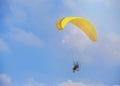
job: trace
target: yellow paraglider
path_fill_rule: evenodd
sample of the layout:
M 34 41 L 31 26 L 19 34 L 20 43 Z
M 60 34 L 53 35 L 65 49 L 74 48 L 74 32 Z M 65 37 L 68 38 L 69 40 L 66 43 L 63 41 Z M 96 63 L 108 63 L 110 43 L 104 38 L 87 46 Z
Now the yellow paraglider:
M 92 41 L 96 41 L 97 39 L 97 35 L 96 31 L 94 27 L 90 22 L 91 21 L 86 20 L 85 18 L 77 17 L 66 17 L 62 18 L 58 20 L 56 25 L 58 29 L 59 30 L 63 30 L 67 23 L 70 23 L 75 25 L 83 31 Z

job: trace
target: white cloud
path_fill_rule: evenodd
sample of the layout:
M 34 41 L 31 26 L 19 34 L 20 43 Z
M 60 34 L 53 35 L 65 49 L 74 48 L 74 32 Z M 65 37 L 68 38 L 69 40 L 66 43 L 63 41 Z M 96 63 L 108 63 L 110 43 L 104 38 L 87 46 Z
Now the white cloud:
M 76 4 L 78 4 L 74 1 L 76 0 L 63 0 L 64 3 L 69 9 L 74 10 L 76 9 Z
M 92 44 L 88 37 L 84 34 L 85 33 L 81 31 L 76 27 L 71 25 L 70 27 L 66 27 L 66 30 L 63 31 L 65 32 L 62 40 L 62 44 L 70 45 L 68 46 L 70 47 L 81 48 L 81 51 L 83 48 L 83 50 Z
M 86 62 L 87 64 L 88 58 L 90 62 L 93 62 L 99 59 L 104 63 L 110 65 L 118 65 L 120 61 L 120 35 L 115 33 L 109 33 L 111 32 L 116 30 L 118 31 L 116 27 L 118 22 L 116 15 L 117 11 L 116 10 L 114 11 L 114 8 L 116 3 L 120 3 L 120 0 L 70 0 L 70 2 L 67 0 L 62 1 L 65 3 L 67 7 L 73 11 L 72 13 L 79 15 L 82 15 L 87 17 L 92 20 L 95 26 L 100 32 L 99 31 L 98 41 L 94 43 L 90 42 L 87 37 L 82 34 L 79 33 L 78 29 L 74 28 L 74 27 L 71 29 L 69 28 L 68 32 L 67 29 L 62 40 L 62 43 L 70 47 L 71 47 L 76 51 L 78 50 L 79 53 L 77 53 L 78 56 L 84 56 L 87 58 L 82 60 L 85 64 Z M 97 10 L 98 9 L 100 9 L 101 7 L 101 9 L 98 13 L 98 15 L 102 13 L 99 13 L 99 12 L 104 11 L 106 10 L 106 13 L 108 10 L 108 13 L 105 14 L 100 17 L 99 17 L 95 15 L 94 14 Z M 108 16 L 110 10 L 110 12 L 115 11 L 114 12 L 114 13 Z M 112 8 L 110 9 L 107 10 L 105 9 L 103 7 L 109 8 L 110 7 Z M 107 23 L 105 22 L 109 22 L 109 26 Z M 98 4 L 98 8 L 96 9 L 96 8 Z M 93 8 L 94 6 L 95 3 L 95 8 Z M 101 19 L 104 18 L 104 21 Z M 105 10 L 102 10 L 102 8 L 103 8 Z M 81 52 L 83 52 L 82 55 L 81 54 Z M 90 9 L 87 8 L 91 7 L 90 8 Z M 85 9 L 85 10 L 83 9 L 84 7 Z M 119 5 L 120 7 L 120 4 L 118 4 Z M 91 14 L 92 13 L 93 11 L 93 14 Z M 103 13 L 105 12 L 101 12 Z M 114 30 L 113 29 L 114 27 Z M 104 34 L 105 33 L 107 34 Z M 101 35 L 102 34 L 104 35 Z M 81 57 L 80 58 L 81 60 Z
M 34 9 L 35 10 L 36 8 L 39 9 L 36 7 L 41 7 L 41 4 L 43 7 L 43 3 L 47 1 L 45 0 L 33 0 L 35 1 L 31 0 L 19 0 L 15 1 L 17 0 L 12 0 L 12 3 L 10 3 L 15 5 L 16 4 L 24 6 L 24 5 L 31 9 L 32 11 Z M 40 9 L 41 9 L 42 8 L 40 8 Z
M 24 83 L 23 86 L 48 86 L 46 84 L 35 81 L 32 77 L 31 79 L 28 79 L 27 82 Z
M 47 84 L 41 83 L 36 81 L 32 78 L 30 78 L 26 81 L 22 83 L 15 82 L 15 84 L 10 77 L 8 75 L 4 74 L 0 74 L 0 86 L 47 86 Z
M 14 30 L 10 31 L 10 36 L 15 39 L 24 43 L 36 46 L 40 46 L 41 44 L 41 40 L 37 37 L 31 32 L 25 32 L 24 29 L 25 31 L 24 25 L 29 28 L 32 29 L 34 29 L 34 31 L 39 29 L 39 30 L 43 29 L 41 28 L 41 24 L 44 25 L 41 23 L 45 23 L 46 25 L 46 21 L 48 21 L 50 17 L 51 20 L 51 15 L 48 19 L 48 15 L 47 18 L 42 16 L 48 14 L 49 8 L 50 10 L 51 2 L 50 4 L 48 0 L 16 0 L 18 1 L 14 0 L 10 0 L 12 1 L 9 1 L 9 15 L 8 13 L 5 19 L 5 20 L 6 27 L 7 25 L 9 29 L 16 28 L 21 28 L 21 26 L 23 26 L 22 30 Z M 33 27 L 35 28 L 32 28 Z M 26 37 L 23 37 L 24 36 Z
M 15 82 L 17 83 L 12 83 L 12 86 L 50 86 L 45 83 L 43 83 L 36 81 L 34 78 L 30 78 L 21 83 Z
M 5 74 L 0 74 L 0 86 L 11 86 L 12 82 L 10 81 L 12 81 L 10 77 L 9 77 Z
M 86 0 L 84 1 L 91 3 L 89 2 L 94 3 L 100 3 L 105 4 L 109 4 L 115 0 Z
M 79 82 L 74 82 L 71 80 L 66 81 L 68 82 L 64 82 L 56 85 L 59 86 L 106 86 L 108 85 L 102 84 L 91 84 Z
M 70 9 L 74 11 L 76 11 L 76 8 L 78 11 L 79 7 L 80 5 L 81 7 L 81 3 L 85 5 L 89 4 L 93 5 L 94 4 L 99 4 L 103 5 L 107 7 L 111 7 L 115 5 L 115 3 L 119 3 L 119 0 L 63 0 L 63 3 Z
M 91 64 L 93 60 L 93 57 L 91 56 L 86 55 L 82 55 L 79 57 L 80 61 L 82 61 L 83 63 L 90 64 Z
M 13 17 L 15 14 L 16 19 L 19 19 L 19 21 L 21 17 L 23 20 L 24 20 L 28 18 L 29 16 L 34 17 L 38 17 L 36 18 L 40 17 L 42 16 L 39 16 L 43 14 L 41 13 L 46 14 L 44 13 L 49 11 L 49 7 L 50 9 L 52 5 L 48 2 L 50 1 L 44 0 L 19 0 L 15 1 L 17 0 L 12 0 L 10 3 L 11 13 L 12 11 Z M 17 18 L 18 17 L 20 18 Z
M 7 44 L 1 37 L 0 40 L 0 51 L 3 52 L 9 51 L 9 49 Z
M 27 26 L 28 24 L 29 26 L 27 27 L 34 25 L 32 26 L 37 27 L 33 29 L 35 30 L 37 28 L 42 29 L 41 26 L 42 24 L 41 23 L 47 24 L 45 23 L 51 23 L 48 21 L 53 21 L 53 17 L 50 17 L 54 15 L 52 14 L 51 16 L 50 14 L 53 10 L 57 10 L 55 9 L 57 8 L 53 7 L 57 5 L 53 2 L 55 1 L 43 0 L 11 0 L 10 2 L 9 0 L 9 5 L 10 11 L 9 9 L 9 14 L 6 15 L 8 15 L 5 22 L 9 22 L 10 23 L 9 25 L 13 24 L 12 25 L 14 28 L 16 24 L 19 25 L 20 23 L 20 26 L 23 24 Z
M 17 83 L 19 82 L 14 83 L 11 78 L 7 75 L 5 74 L 0 74 L 0 86 L 49 86 L 46 84 L 35 81 L 33 78 L 30 78 L 26 81 L 22 83 Z
M 9 36 L 13 39 L 22 43 L 32 46 L 40 47 L 42 45 L 42 41 L 36 36 L 31 32 L 27 32 L 21 29 L 11 29 L 10 33 L 9 31 Z
M 20 86 L 110 86 L 102 83 L 88 83 L 78 82 L 74 82 L 71 80 L 70 80 L 63 82 L 51 85 L 48 85 L 48 84 L 35 81 L 35 79 L 31 78 L 33 79 L 27 79 L 29 80 L 25 82 L 20 85 Z M 120 86 L 118 85 L 112 85 L 115 86 Z M 15 85 L 18 86 L 19 86 L 19 85 Z
M 24 23 L 27 18 L 27 14 L 24 8 L 22 8 L 22 3 L 21 6 L 18 2 L 18 0 L 17 1 L 15 0 L 11 0 L 9 3 L 9 14 L 6 15 L 5 21 L 6 25 L 10 28 L 14 26 L 16 23 L 20 23 L 20 24 Z
M 43 21 L 45 20 L 48 21 L 48 17 L 49 16 L 43 17 L 43 16 L 47 14 L 48 14 L 49 10 L 51 7 L 52 6 L 50 2 L 49 4 L 49 1 L 45 0 L 12 0 L 10 1 L 9 2 L 9 12 L 10 13 L 6 14 L 5 21 L 6 26 L 8 26 L 8 28 L 18 27 L 18 25 L 20 26 L 24 25 L 29 26 L 27 27 L 33 26 L 37 28 L 41 28 L 41 25 L 39 24 L 43 23 Z M 50 19 L 54 19 L 50 17 L 52 16 L 49 17 Z M 41 19 L 45 19 L 43 20 Z M 36 27 L 37 26 L 39 27 Z M 35 31 L 35 28 L 34 29 Z
M 8 75 L 4 74 L 0 74 L 0 86 L 109 86 L 109 85 L 102 83 L 96 83 L 92 82 L 94 83 L 90 82 L 92 83 L 79 82 L 75 82 L 71 80 L 68 80 L 64 82 L 56 83 L 57 84 L 54 83 L 53 85 L 49 85 L 46 83 L 42 83 L 38 81 L 37 82 L 34 78 L 30 78 L 23 82 L 22 83 L 14 82 L 13 81 Z M 114 86 L 120 86 L 120 85 L 114 84 L 116 85 L 111 85 Z
M 94 61 L 91 61 L 95 59 L 94 58 L 90 58 L 97 54 L 101 56 L 102 54 L 102 57 L 100 57 L 105 64 L 109 64 L 113 65 L 117 64 L 118 66 L 120 59 L 120 36 L 118 34 L 114 33 L 115 32 L 105 34 L 100 36 L 98 36 L 98 41 L 96 42 L 91 42 L 87 36 L 82 33 L 83 32 L 78 29 L 79 28 L 72 27 L 72 30 L 70 26 L 69 30 L 67 26 L 65 31 L 64 29 L 64 31 L 65 33 L 62 40 L 61 39 L 62 43 L 62 44 L 67 45 L 69 47 L 73 48 L 74 50 L 74 47 L 76 52 L 76 48 L 79 52 L 79 53 L 84 51 L 85 52 L 87 53 L 84 53 L 85 55 L 82 54 L 80 58 L 83 62 L 87 63 L 91 62 L 90 63 Z M 84 56 L 87 58 L 83 59 L 82 60 L 82 55 L 84 58 Z
M 118 34 L 111 32 L 113 33 L 108 33 L 104 36 L 101 36 L 104 38 L 101 38 L 98 42 L 96 46 L 100 52 L 102 54 L 106 56 L 104 57 L 103 58 L 103 59 L 105 63 L 114 64 L 119 63 L 120 59 L 120 52 L 119 54 L 120 50 L 120 36 Z
M 15 5 L 11 6 L 10 10 L 11 10 L 12 14 L 11 18 L 12 16 L 11 20 L 13 20 L 13 24 L 15 22 L 22 23 L 26 20 L 26 16 L 27 17 L 25 12 L 23 8 L 22 10 L 21 6 L 20 8 L 19 5 L 17 6 L 18 5 L 14 6 Z
M 65 6 L 68 6 L 70 8 L 75 8 L 76 7 L 77 9 L 78 4 L 82 3 L 86 4 L 90 3 L 88 4 L 99 4 L 108 6 L 114 4 L 114 2 L 120 2 L 117 0 L 75 0 L 77 1 L 73 0 L 63 0 L 63 3 L 67 5 Z
M 43 8 L 43 6 L 45 6 L 44 4 L 46 3 L 47 5 L 46 0 L 33 0 L 35 1 L 31 0 L 13 0 L 9 2 L 10 6 L 9 4 L 10 8 L 10 15 L 9 13 L 7 17 L 6 15 L 5 22 L 7 27 L 8 26 L 10 30 L 9 34 L 7 35 L 9 36 L 13 39 L 25 44 L 32 46 L 40 47 L 42 45 L 42 41 L 34 34 L 31 32 L 26 32 L 24 29 L 26 28 L 20 29 L 16 29 L 19 28 L 19 26 L 17 25 L 21 24 L 20 26 L 23 24 L 26 24 L 27 26 L 27 22 L 26 21 L 30 20 L 28 21 L 33 20 L 29 23 L 33 22 L 31 23 L 36 26 L 33 27 L 37 26 L 36 24 L 38 24 L 39 25 L 37 28 L 41 28 L 40 27 L 40 21 L 39 24 L 38 23 L 37 19 L 40 20 L 39 17 L 42 17 L 38 14 L 43 12 L 41 11 L 44 11 Z M 37 21 L 37 23 L 35 22 Z M 14 27 L 15 29 L 13 29 Z M 33 17 L 35 18 L 32 18 Z
M 120 86 L 120 85 L 116 85 L 118 84 L 114 85 L 112 86 Z

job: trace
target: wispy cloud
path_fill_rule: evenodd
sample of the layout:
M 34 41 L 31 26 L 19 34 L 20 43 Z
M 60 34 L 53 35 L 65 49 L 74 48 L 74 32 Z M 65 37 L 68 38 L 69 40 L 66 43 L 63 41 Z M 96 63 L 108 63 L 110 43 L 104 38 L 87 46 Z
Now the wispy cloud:
M 93 63 L 93 59 L 95 59 L 91 56 L 87 55 L 81 55 L 79 59 L 81 59 L 79 60 L 86 64 L 90 64 Z
M 3 52 L 8 52 L 9 50 L 9 48 L 7 44 L 3 39 L 4 38 L 0 38 L 0 51 Z
M 112 85 L 115 86 L 120 86 L 120 85 Z
M 63 3 L 70 9 L 75 11 L 76 9 L 80 9 L 77 7 L 82 6 L 78 4 L 82 4 L 81 3 L 85 5 L 87 4 L 91 5 L 90 4 L 92 5 L 94 4 L 97 5 L 95 4 L 101 5 L 99 4 L 106 6 L 107 7 L 111 7 L 115 5 L 115 3 L 119 3 L 119 0 L 63 0 Z
M 9 2 L 9 15 L 8 13 L 6 17 L 5 16 L 5 21 L 6 27 L 7 25 L 10 31 L 9 33 L 10 37 L 11 37 L 16 40 L 23 43 L 34 46 L 41 46 L 42 42 L 33 32 L 26 32 L 26 28 L 25 29 L 24 24 L 27 28 L 28 29 L 29 27 L 31 31 L 39 31 L 44 28 L 40 27 L 44 24 L 40 24 L 42 23 L 46 23 L 46 19 L 48 22 L 48 18 L 42 16 L 49 14 L 47 13 L 49 10 L 50 6 L 53 6 L 47 2 L 50 2 L 47 0 L 19 0 L 15 1 L 17 0 L 13 0 Z M 21 28 L 22 26 L 22 30 L 20 29 L 11 29 L 14 28 Z M 51 19 L 50 17 L 52 16 L 48 17 Z M 47 9 L 46 7 L 47 5 Z
M 0 74 L 0 86 L 11 86 L 12 85 L 12 81 L 10 77 L 9 77 L 5 74 Z
M 101 36 L 104 38 L 100 39 L 100 43 L 99 41 L 97 45 L 98 49 L 103 53 L 100 54 L 104 53 L 102 54 L 106 56 L 102 58 L 104 59 L 106 63 L 109 63 L 110 61 L 110 64 L 114 64 L 119 63 L 120 59 L 120 52 L 119 54 L 120 50 L 120 44 L 119 46 L 120 42 L 120 36 L 118 34 L 111 32 L 113 33 L 109 33 L 104 36 L 105 37 Z
M 90 40 L 89 39 L 86 35 L 81 32 L 83 31 L 81 31 L 77 28 L 72 27 L 72 30 L 70 27 L 68 31 L 67 27 L 66 26 L 67 31 L 66 29 L 65 32 L 65 33 L 62 40 L 61 39 L 62 44 L 69 46 L 67 47 L 72 47 L 74 50 L 74 48 L 77 49 L 82 52 L 85 51 L 86 51 L 85 55 L 83 55 L 83 57 L 85 56 L 86 58 L 86 61 L 85 60 L 85 59 L 83 59 L 85 63 L 86 62 L 87 62 L 89 60 L 90 62 L 95 59 L 91 58 L 91 60 L 89 57 L 94 57 L 94 55 L 95 54 L 96 56 L 96 54 L 100 55 L 104 55 L 101 57 L 105 64 L 112 64 L 110 65 L 118 64 L 120 60 L 120 44 L 119 46 L 120 42 L 120 36 L 116 33 L 108 33 L 101 36 L 100 35 L 98 41 L 94 42 L 93 42 Z M 94 53 L 94 54 L 90 54 L 93 53 Z M 82 61 L 82 57 L 81 58 Z M 87 58 L 88 56 L 88 59 Z
M 10 33 L 9 31 L 9 36 L 13 39 L 27 45 L 39 47 L 42 45 L 42 41 L 35 35 L 31 32 L 27 32 L 22 29 L 11 29 Z
M 26 21 L 32 20 L 31 22 L 35 24 L 34 22 L 36 22 L 38 24 L 37 18 L 38 19 L 39 21 L 38 16 L 42 17 L 38 14 L 41 13 L 42 9 L 42 8 L 44 5 L 42 4 L 46 1 L 42 0 L 33 0 L 35 1 L 29 0 L 21 0 L 15 1 L 17 0 L 13 0 L 9 2 L 9 6 L 10 8 L 9 13 L 11 14 L 8 14 L 5 18 L 5 23 L 7 27 L 8 25 L 9 30 L 8 37 L 9 35 L 8 39 L 10 39 L 10 37 L 15 40 L 25 44 L 28 45 L 33 46 L 40 47 L 43 43 L 40 38 L 36 36 L 33 32 L 28 32 L 24 31 L 27 29 L 24 27 L 21 28 L 23 29 L 18 29 L 22 27 L 19 26 L 22 26 L 24 24 L 28 25 L 28 22 Z M 27 27 L 35 27 L 34 25 L 30 25 Z M 39 27 L 36 28 L 40 28 L 40 24 Z M 37 17 L 36 16 L 37 14 Z M 33 17 L 35 18 L 32 18 Z M 13 29 L 14 28 L 16 29 Z M 35 31 L 35 28 L 34 29 Z
M 47 84 L 41 83 L 36 81 L 32 78 L 30 79 L 28 79 L 24 84 L 23 82 L 23 86 L 47 86 Z
M 24 83 L 13 82 L 12 78 L 10 77 L 6 74 L 0 74 L 0 86 L 47 86 L 49 85 L 39 82 L 36 81 L 32 78 L 30 78 L 23 82 Z
M 90 82 L 92 83 L 79 82 L 75 82 L 71 80 L 63 81 L 65 82 L 53 83 L 52 85 L 45 83 L 44 83 L 37 81 L 33 78 L 29 78 L 26 80 L 20 83 L 18 82 L 13 82 L 12 78 L 5 74 L 0 74 L 0 86 L 109 86 L 109 85 L 102 83 L 98 83 Z M 120 86 L 120 85 L 114 84 L 116 85 L 110 85 L 113 86 Z
M 84 49 L 88 47 L 86 46 L 88 46 L 92 43 L 91 42 L 88 38 L 84 33 L 85 32 L 80 31 L 77 27 L 71 25 L 70 27 L 66 27 L 66 30 L 64 30 L 64 35 L 62 40 L 62 44 L 65 44 L 70 46 L 68 47 L 72 47 Z
M 37 20 L 44 18 L 42 16 L 46 15 L 49 11 L 49 10 L 51 7 L 52 6 L 51 3 L 50 4 L 48 0 L 33 0 L 35 1 L 31 0 L 19 0 L 15 1 L 17 0 L 11 0 L 13 1 L 9 2 L 10 6 L 10 10 L 11 16 L 9 17 L 13 17 L 11 19 L 15 24 L 21 22 L 19 23 L 24 23 L 22 22 L 28 23 L 24 21 L 28 21 L 26 20 L 30 21 L 30 19 L 32 23 L 37 22 L 35 21 L 39 21 Z
M 57 85 L 58 86 L 107 86 L 109 85 L 101 84 L 96 84 L 92 83 L 94 84 L 90 83 L 91 84 L 87 83 L 78 82 L 74 82 L 71 80 L 66 81 L 68 82 L 64 82 Z
M 115 8 L 115 4 L 120 2 L 119 0 L 70 0 L 70 2 L 67 0 L 62 1 L 65 3 L 68 8 L 72 10 L 75 15 L 79 15 L 84 16 L 87 18 L 91 19 L 91 22 L 94 23 L 94 27 L 95 26 L 98 33 L 98 41 L 93 43 L 82 33 L 80 33 L 77 29 L 71 26 L 70 27 L 68 31 L 66 29 L 66 31 L 62 40 L 62 44 L 64 44 L 68 46 L 68 47 L 72 47 L 75 48 L 75 51 L 78 51 L 76 50 L 77 48 L 79 53 L 78 56 L 81 56 L 81 53 L 79 52 L 81 52 L 85 51 L 82 54 L 83 58 L 84 56 L 86 57 L 86 61 L 87 63 L 88 58 L 90 62 L 93 62 L 99 59 L 100 59 L 104 62 L 103 63 L 111 65 L 118 65 L 120 60 L 120 53 L 119 55 L 120 49 L 120 36 L 117 31 L 120 31 L 118 30 L 119 20 L 119 16 L 116 16 L 118 11 L 117 10 L 116 8 Z M 97 59 L 93 59 L 93 57 L 96 57 L 97 55 Z M 118 5 L 117 7 L 116 5 L 117 9 L 119 5 L 120 7 L 120 4 L 116 4 Z M 98 13 L 98 15 L 97 15 L 94 14 Z M 90 57 L 92 58 L 90 60 L 89 56 Z M 85 59 L 83 59 L 84 61 L 85 63 Z M 107 24 L 108 22 L 109 24 L 109 25 Z M 99 14 L 100 16 L 98 17 Z M 67 29 L 67 27 L 65 28 Z M 72 29 L 70 28 L 72 27 Z M 84 53 L 85 55 L 83 55 Z M 103 13 L 105 14 L 102 14 Z

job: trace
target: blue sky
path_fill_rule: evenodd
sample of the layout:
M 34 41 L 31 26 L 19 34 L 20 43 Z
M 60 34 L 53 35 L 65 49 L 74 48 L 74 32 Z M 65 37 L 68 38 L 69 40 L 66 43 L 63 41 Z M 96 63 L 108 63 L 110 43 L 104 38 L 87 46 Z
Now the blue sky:
M 54 0 L 0 0 L 0 85 L 3 86 L 120 86 L 120 52 L 120 34 L 119 36 L 120 28 L 120 16 L 119 18 L 120 12 L 120 0 L 58 0 L 60 1 Z M 61 18 L 66 16 L 76 16 L 83 17 L 91 21 L 95 27 L 98 35 L 98 41 L 94 43 L 89 40 L 79 29 L 72 25 L 68 24 L 63 31 L 58 31 L 56 27 L 56 21 Z M 73 74 L 71 69 L 73 65 L 73 57 L 81 62 L 81 69 L 77 74 Z

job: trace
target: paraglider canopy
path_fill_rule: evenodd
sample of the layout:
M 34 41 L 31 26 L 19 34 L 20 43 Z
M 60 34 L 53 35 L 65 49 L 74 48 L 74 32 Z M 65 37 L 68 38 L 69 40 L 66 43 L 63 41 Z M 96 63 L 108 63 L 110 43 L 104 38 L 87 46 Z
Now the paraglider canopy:
M 76 26 L 84 32 L 92 41 L 96 41 L 97 39 L 97 35 L 96 31 L 94 27 L 91 23 L 91 22 L 84 18 L 78 17 L 64 17 L 60 19 L 59 19 L 56 24 L 56 25 L 58 29 L 59 30 L 63 30 L 67 23 L 70 23 Z

